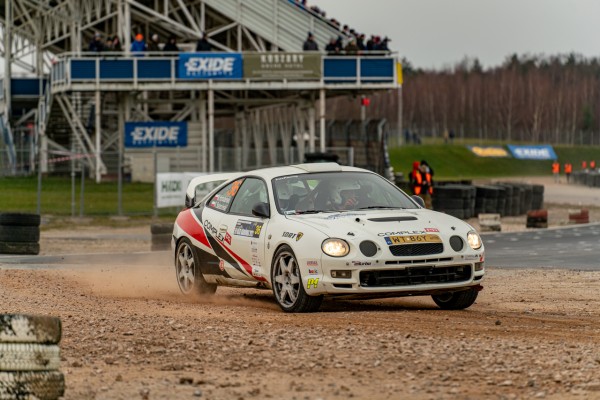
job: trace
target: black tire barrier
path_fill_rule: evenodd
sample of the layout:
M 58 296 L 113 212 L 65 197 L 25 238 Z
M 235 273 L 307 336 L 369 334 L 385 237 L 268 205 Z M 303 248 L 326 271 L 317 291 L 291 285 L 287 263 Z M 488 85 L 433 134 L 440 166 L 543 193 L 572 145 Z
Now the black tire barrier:
M 171 245 L 172 235 L 174 227 L 173 223 L 159 223 L 155 224 L 152 224 L 150 228 L 152 234 L 151 239 L 151 251 L 162 251 L 171 249 Z
M 12 314 L 0 314 L 0 400 L 17 399 L 57 400 L 64 395 L 65 388 L 64 375 L 58 370 L 60 362 L 60 350 L 57 344 L 61 338 L 61 320 L 55 317 Z
M 469 185 L 452 183 L 447 183 L 443 185 L 434 187 L 434 193 L 432 201 L 433 208 L 434 210 L 443 212 L 461 219 L 466 219 L 470 218 L 474 215 L 475 207 L 475 199 L 476 191 L 474 187 Z
M 60 319 L 55 317 L 18 314 L 0 314 L 0 343 L 26 343 L 49 344 L 57 344 L 61 341 L 62 328 Z
M 35 255 L 39 254 L 40 225 L 41 219 L 40 214 L 18 213 L 0 213 L 0 254 L 29 255 Z

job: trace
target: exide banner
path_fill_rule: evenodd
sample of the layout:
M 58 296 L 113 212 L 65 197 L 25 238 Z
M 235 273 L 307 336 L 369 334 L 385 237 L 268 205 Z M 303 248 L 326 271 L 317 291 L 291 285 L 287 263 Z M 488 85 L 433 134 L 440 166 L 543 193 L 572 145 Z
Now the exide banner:
M 187 122 L 157 121 L 152 122 L 125 122 L 125 147 L 131 148 L 148 147 L 187 147 Z
M 553 160 L 558 159 L 551 145 L 507 145 L 514 158 L 521 159 L 544 160 Z
M 182 53 L 179 58 L 178 73 L 178 78 L 183 79 L 210 79 L 233 80 L 241 80 L 243 71 L 242 64 L 242 55 L 239 53 Z

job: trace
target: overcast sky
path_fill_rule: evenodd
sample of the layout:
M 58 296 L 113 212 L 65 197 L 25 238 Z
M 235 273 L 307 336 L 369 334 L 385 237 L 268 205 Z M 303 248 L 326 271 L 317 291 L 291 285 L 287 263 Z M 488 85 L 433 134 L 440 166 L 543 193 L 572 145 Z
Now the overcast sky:
M 425 68 L 437 68 L 453 65 L 466 56 L 478 58 L 485 67 L 500 65 L 509 54 L 553 54 L 575 52 L 590 57 L 600 57 L 600 0 L 308 0 L 308 5 L 316 5 L 325 10 L 329 18 L 335 18 L 342 23 L 368 35 L 375 34 L 392 38 L 391 49 L 399 52 L 401 57 L 405 57 L 415 66 Z

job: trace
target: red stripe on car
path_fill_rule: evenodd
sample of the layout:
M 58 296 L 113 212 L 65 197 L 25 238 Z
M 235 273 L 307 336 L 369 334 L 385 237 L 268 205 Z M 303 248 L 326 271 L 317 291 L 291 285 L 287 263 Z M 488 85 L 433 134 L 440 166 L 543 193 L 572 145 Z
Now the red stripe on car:
M 254 276 L 252 272 L 252 268 L 250 264 L 244 260 L 230 249 L 222 243 L 221 242 L 221 246 L 233 257 L 239 262 L 250 276 L 259 281 L 266 281 L 265 277 L 260 277 Z
M 190 236 L 209 248 L 213 249 L 212 248 L 209 242 L 201 222 L 197 220 L 191 210 L 187 210 L 179 214 L 176 221 L 179 227 L 183 230 Z

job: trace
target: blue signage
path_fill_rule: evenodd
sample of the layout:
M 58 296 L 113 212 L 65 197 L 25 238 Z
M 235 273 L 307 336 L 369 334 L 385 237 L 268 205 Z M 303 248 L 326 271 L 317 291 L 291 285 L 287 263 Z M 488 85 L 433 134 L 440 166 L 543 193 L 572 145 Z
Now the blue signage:
M 232 80 L 241 80 L 243 75 L 242 60 L 242 55 L 239 53 L 183 53 L 179 56 L 178 69 L 178 78 L 183 79 L 209 79 Z
M 551 145 L 532 145 L 528 146 L 516 145 L 507 145 L 514 158 L 521 159 L 544 160 L 553 160 L 558 159 Z
M 152 122 L 125 122 L 125 147 L 141 148 L 144 147 L 187 147 L 187 122 L 155 121 Z

